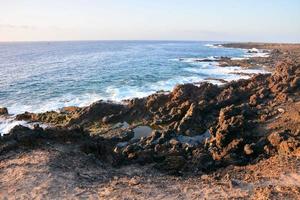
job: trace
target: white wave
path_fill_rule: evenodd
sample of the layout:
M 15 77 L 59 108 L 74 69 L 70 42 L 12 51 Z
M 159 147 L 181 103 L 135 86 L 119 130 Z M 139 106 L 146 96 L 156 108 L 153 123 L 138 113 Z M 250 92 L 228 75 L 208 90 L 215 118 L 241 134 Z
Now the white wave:
M 214 66 L 208 67 L 203 66 L 196 68 L 197 67 L 192 67 L 186 68 L 183 70 L 197 74 L 201 74 L 205 76 L 207 77 L 205 78 L 219 78 L 223 79 L 227 81 L 236 80 L 242 77 L 239 76 L 231 73 L 234 72 L 236 72 L 241 68 L 237 67 L 220 67 Z
M 216 61 L 220 58 L 213 56 L 208 56 L 210 57 L 200 58 L 180 58 L 176 60 L 179 61 L 187 63 L 204 62 L 202 61 L 209 62 Z
M 15 121 L 14 118 L 0 118 L 0 135 L 8 134 L 11 129 L 18 125 L 24 125 L 28 122 L 22 121 Z
M 185 68 L 184 70 L 197 73 L 202 73 L 208 75 L 213 75 L 220 76 L 233 73 L 234 72 L 252 73 L 271 73 L 263 69 L 245 69 L 236 66 L 228 67 L 209 66 L 202 65 L 202 67 L 196 68 L 195 67 L 191 68 Z
M 108 97 L 103 100 L 109 100 L 113 101 L 120 102 L 125 99 L 137 98 L 141 98 L 149 95 L 155 92 L 156 91 L 151 91 L 148 89 L 143 90 L 142 88 L 126 86 L 117 88 L 118 87 L 111 86 L 106 89 L 106 93 L 108 94 Z
M 8 117 L 0 117 L 0 135 L 9 133 L 10 130 L 14 127 L 18 125 L 22 125 L 27 127 L 32 128 L 35 123 L 29 123 L 25 121 L 19 121 L 15 120 L 15 115 L 22 113 L 26 112 L 24 111 L 37 113 L 55 110 L 57 110 L 63 107 L 72 106 L 78 106 L 80 107 L 87 106 L 101 99 L 103 99 L 100 95 L 93 93 L 88 93 L 83 95 L 78 96 L 69 94 L 62 97 L 58 97 L 56 98 L 50 99 L 47 101 L 40 102 L 39 104 L 28 105 L 24 105 L 17 103 L 11 105 L 7 107 L 9 112 L 12 115 Z M 46 127 L 48 126 L 44 124 L 40 124 L 41 127 Z
M 109 97 L 104 100 L 109 100 L 117 102 L 120 102 L 125 99 L 137 98 L 141 98 L 146 97 L 157 92 L 158 91 L 171 91 L 178 84 L 192 83 L 196 82 L 203 81 L 203 78 L 199 76 L 191 76 L 187 77 L 183 76 L 179 76 L 171 79 L 158 81 L 159 82 L 145 84 L 144 86 L 140 87 L 127 86 L 119 87 L 114 87 L 112 86 L 107 88 L 106 92 Z
M 215 45 L 213 44 L 206 44 L 203 46 L 209 47 L 213 47 Z
M 223 81 L 215 79 L 205 79 L 202 81 L 192 83 L 197 86 L 198 86 L 202 85 L 200 84 L 204 82 L 210 83 L 216 85 L 222 85 L 225 83 Z
M 203 81 L 203 77 L 198 76 L 194 75 L 196 76 L 191 76 L 187 77 L 181 76 L 175 77 L 171 79 L 157 82 L 157 83 L 151 85 L 151 88 L 154 90 L 158 88 L 161 88 L 161 90 L 170 91 L 178 84 L 194 83 L 195 82 Z
M 245 60 L 250 58 L 242 57 L 232 57 L 231 60 Z
M 38 104 L 31 105 L 27 105 L 19 104 L 18 102 L 9 106 L 7 106 L 9 113 L 14 115 L 26 112 L 30 112 L 39 113 L 49 111 L 57 110 L 63 107 L 72 106 L 77 106 L 82 107 L 87 106 L 94 102 L 99 101 L 97 100 L 104 99 L 100 95 L 93 93 L 86 93 L 88 94 L 80 95 L 74 95 L 70 94 L 60 97 L 50 99 L 46 101 L 42 101 Z
M 263 69 L 242 69 L 242 68 L 237 71 L 239 72 L 253 74 L 267 74 L 272 73 Z
M 205 44 L 204 46 L 211 48 L 223 48 L 223 46 L 219 44 L 218 45 L 216 44 Z
M 40 123 L 35 123 L 37 122 L 31 123 L 24 121 L 15 120 L 15 118 L 14 116 L 10 116 L 8 117 L 0 117 L 0 136 L 3 135 L 8 134 L 11 130 L 12 129 L 16 126 L 20 125 L 33 129 L 35 124 L 39 124 L 41 128 L 45 128 L 49 126 L 48 125 Z
M 259 53 L 259 50 L 256 48 L 251 48 L 253 49 L 249 49 L 248 52 L 251 53 Z
M 185 71 L 191 72 L 197 74 L 202 74 L 200 75 L 205 76 L 208 78 L 215 78 L 222 79 L 226 81 L 238 80 L 239 79 L 249 78 L 251 74 L 262 74 L 271 73 L 263 69 L 244 69 L 240 67 L 235 66 L 231 67 L 218 67 L 216 63 L 216 65 L 202 65 L 204 64 L 196 66 L 184 68 Z M 214 80 L 209 80 L 208 82 L 220 84 L 218 80 L 217 82 Z M 239 73 L 245 73 L 243 74 L 237 74 Z
M 257 57 L 269 57 L 269 53 L 259 52 L 257 53 L 252 53 L 244 55 L 244 57 L 248 58 Z
M 250 49 L 243 49 L 244 53 L 245 52 L 244 56 L 245 58 L 260 57 L 268 57 L 270 56 L 269 52 L 266 52 L 266 50 L 261 50 L 254 48 Z

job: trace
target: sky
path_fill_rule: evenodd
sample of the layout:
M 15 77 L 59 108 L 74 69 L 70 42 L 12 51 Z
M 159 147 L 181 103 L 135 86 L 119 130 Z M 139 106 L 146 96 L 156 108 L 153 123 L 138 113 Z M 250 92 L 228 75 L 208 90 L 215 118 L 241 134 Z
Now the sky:
M 0 0 L 0 41 L 50 41 L 73 40 L 189 40 L 222 41 L 292 42 L 300 42 L 300 0 L 176 0 Z

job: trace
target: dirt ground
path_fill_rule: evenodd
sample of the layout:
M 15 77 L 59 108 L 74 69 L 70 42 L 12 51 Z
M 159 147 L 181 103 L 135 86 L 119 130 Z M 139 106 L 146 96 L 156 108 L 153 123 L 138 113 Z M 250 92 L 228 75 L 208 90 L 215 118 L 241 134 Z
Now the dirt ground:
M 40 149 L 24 151 L 13 151 L 5 155 L 0 157 L 0 193 L 1 199 L 113 199 L 230 199 L 239 199 L 243 198 L 252 199 L 300 199 L 300 161 L 299 157 L 291 156 L 277 156 L 267 159 L 262 160 L 254 164 L 245 166 L 230 166 L 207 175 L 203 174 L 180 177 L 172 176 L 161 173 L 149 166 L 130 165 L 119 168 L 112 168 L 96 159 L 92 155 L 87 156 L 78 150 L 76 146 L 70 145 L 50 144 Z

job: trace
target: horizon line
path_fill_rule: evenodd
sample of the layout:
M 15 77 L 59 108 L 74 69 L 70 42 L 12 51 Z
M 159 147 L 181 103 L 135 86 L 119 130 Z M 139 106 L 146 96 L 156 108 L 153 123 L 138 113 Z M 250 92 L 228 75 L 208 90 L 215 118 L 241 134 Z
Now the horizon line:
M 48 42 L 213 42 L 232 43 L 264 43 L 273 44 L 271 43 L 280 44 L 300 44 L 300 42 L 283 42 L 277 41 L 279 42 L 261 41 L 240 41 L 218 40 L 194 40 L 186 39 L 176 40 L 170 39 L 172 40 L 164 39 L 160 39 L 162 40 L 156 39 L 94 39 L 82 39 L 78 40 L 74 39 L 76 40 L 21 40 L 1 41 L 0 39 L 0 43 L 35 43 Z

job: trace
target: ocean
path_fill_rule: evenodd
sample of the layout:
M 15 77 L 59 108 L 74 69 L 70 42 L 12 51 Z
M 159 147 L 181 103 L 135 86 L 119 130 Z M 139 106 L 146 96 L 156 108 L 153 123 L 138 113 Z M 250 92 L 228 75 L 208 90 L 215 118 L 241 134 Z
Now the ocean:
M 200 82 L 210 78 L 216 79 L 235 80 L 243 77 L 231 72 L 244 71 L 237 67 L 218 67 L 216 62 L 197 62 L 197 59 L 225 56 L 242 59 L 248 56 L 247 51 L 242 49 L 223 48 L 212 45 L 218 42 L 154 41 L 71 41 L 69 42 L 24 42 L 0 43 L 0 107 L 7 107 L 10 114 L 15 115 L 26 111 L 33 112 L 42 112 L 58 109 L 65 106 L 86 106 L 100 99 L 116 101 L 137 97 L 143 97 L 161 90 L 170 91 L 177 84 Z M 12 122 L 0 120 L 0 132 Z M 260 72 L 260 70 L 249 70 L 249 72 Z M 214 83 L 221 84 L 217 81 L 210 80 Z

